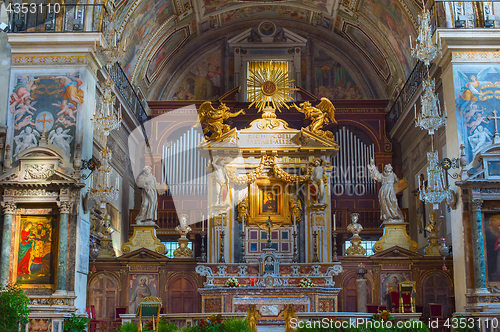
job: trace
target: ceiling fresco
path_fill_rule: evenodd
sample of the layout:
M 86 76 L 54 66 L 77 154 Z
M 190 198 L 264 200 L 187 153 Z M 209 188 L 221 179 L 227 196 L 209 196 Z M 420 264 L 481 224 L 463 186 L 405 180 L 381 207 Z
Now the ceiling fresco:
M 306 38 L 313 36 L 331 44 L 347 42 L 343 54 L 339 54 L 339 59 L 343 57 L 355 66 L 354 70 L 363 71 L 367 68 L 383 87 L 384 92 L 376 98 L 387 98 L 397 86 L 404 82 L 413 69 L 414 63 L 410 56 L 408 37 L 416 38 L 415 28 L 420 9 L 419 4 L 412 0 L 258 0 L 157 0 L 153 1 L 139 0 L 116 0 L 114 4 L 120 23 L 120 35 L 125 47 L 121 63 L 129 79 L 138 87 L 142 94 L 151 98 L 160 98 L 166 94 L 156 95 L 151 91 L 158 90 L 154 85 L 165 84 L 175 72 L 187 57 L 194 57 L 204 52 L 203 47 L 211 43 L 213 38 L 220 38 L 223 30 L 228 39 L 250 27 L 258 25 L 259 21 L 272 20 L 278 25 L 288 25 L 296 33 Z M 195 50 L 188 54 L 183 49 Z

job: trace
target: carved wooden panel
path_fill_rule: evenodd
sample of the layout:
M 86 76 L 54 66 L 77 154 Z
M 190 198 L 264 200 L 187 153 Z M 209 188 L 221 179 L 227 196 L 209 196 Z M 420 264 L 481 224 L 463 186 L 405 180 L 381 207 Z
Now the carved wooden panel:
M 89 305 L 93 305 L 95 308 L 96 319 L 110 321 L 114 320 L 115 308 L 119 303 L 119 290 L 120 286 L 118 281 L 113 276 L 102 273 L 95 277 L 92 281 L 89 288 Z
M 190 278 L 186 277 L 180 277 L 170 282 L 168 289 L 168 298 L 169 304 L 168 309 L 169 313 L 189 313 L 198 312 L 198 294 L 196 285 Z

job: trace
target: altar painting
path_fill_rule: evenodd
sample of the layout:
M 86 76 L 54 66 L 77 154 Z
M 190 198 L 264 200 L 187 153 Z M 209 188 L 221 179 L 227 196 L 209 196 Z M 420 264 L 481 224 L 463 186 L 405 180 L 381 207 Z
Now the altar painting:
M 280 214 L 278 204 L 279 190 L 272 188 L 265 188 L 260 190 L 259 209 L 259 214 L 263 215 L 267 215 Z
M 83 83 L 80 72 L 75 71 L 70 73 L 54 76 L 50 75 L 40 76 L 17 74 L 14 82 L 9 104 L 9 127 L 13 129 L 12 151 L 14 161 L 24 149 L 38 146 L 41 138 L 45 136 L 48 142 L 60 148 L 64 157 L 71 161 L 75 148 L 75 136 L 78 117 L 82 111 L 85 97 L 82 87 Z
M 55 254 L 57 247 L 55 239 L 56 233 L 54 230 L 55 220 L 50 216 L 22 216 L 21 218 L 19 235 L 16 242 L 17 250 L 17 265 L 15 268 L 17 282 L 21 284 L 54 284 L 54 270 Z
M 457 118 L 457 129 L 459 142 L 465 146 L 465 152 L 469 165 L 472 166 L 472 162 L 478 153 L 485 148 L 491 145 L 495 129 L 495 122 L 492 118 L 494 109 L 500 112 L 500 65 L 486 64 L 475 65 L 473 64 L 455 65 L 453 70 L 454 76 L 455 100 L 455 110 Z M 452 111 L 448 108 L 448 112 Z M 499 112 L 496 116 L 500 116 Z
M 380 277 L 381 283 L 382 299 L 384 299 L 388 296 L 390 296 L 390 292 L 398 292 L 398 286 L 401 282 L 412 279 L 408 273 L 394 272 L 392 273 L 381 273 Z
M 158 274 L 133 274 L 129 276 L 128 303 L 128 313 L 135 314 L 138 308 L 141 299 L 149 296 L 158 297 Z
M 485 221 L 485 232 L 484 236 L 485 240 L 485 255 L 487 279 L 489 283 L 500 283 L 500 214 L 492 214 L 484 213 Z

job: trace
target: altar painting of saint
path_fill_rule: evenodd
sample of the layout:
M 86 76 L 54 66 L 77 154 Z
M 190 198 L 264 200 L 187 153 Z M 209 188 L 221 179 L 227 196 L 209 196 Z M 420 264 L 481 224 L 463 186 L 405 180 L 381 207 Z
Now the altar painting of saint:
M 489 283 L 500 283 L 500 214 L 485 214 L 486 226 L 484 237 L 485 237 L 486 265 L 486 270 Z
M 17 281 L 22 284 L 54 284 L 54 256 L 52 252 L 54 240 L 53 237 L 55 233 L 53 229 L 53 218 L 49 216 L 23 216 L 21 219 L 21 229 L 19 233 L 17 258 Z
M 128 295 L 129 293 L 128 309 L 128 313 L 135 314 L 138 308 L 140 303 L 143 298 L 152 296 L 157 298 L 158 294 L 158 274 L 134 274 L 129 276 L 129 288 Z
M 260 190 L 260 197 L 259 204 L 260 208 L 259 210 L 260 214 L 279 214 L 278 203 L 277 199 L 279 193 L 277 189 L 264 189 Z

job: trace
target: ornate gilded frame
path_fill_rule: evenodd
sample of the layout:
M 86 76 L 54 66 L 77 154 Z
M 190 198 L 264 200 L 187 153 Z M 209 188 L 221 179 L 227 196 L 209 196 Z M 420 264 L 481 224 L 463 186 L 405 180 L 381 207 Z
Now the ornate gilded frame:
M 250 185 L 250 220 L 249 224 L 260 225 L 264 224 L 270 216 L 272 221 L 281 225 L 286 224 L 290 224 L 289 219 L 289 195 L 284 191 L 286 190 L 285 183 L 276 179 L 258 179 Z M 265 203 L 268 193 L 272 193 L 276 202 L 276 211 L 266 211 Z

